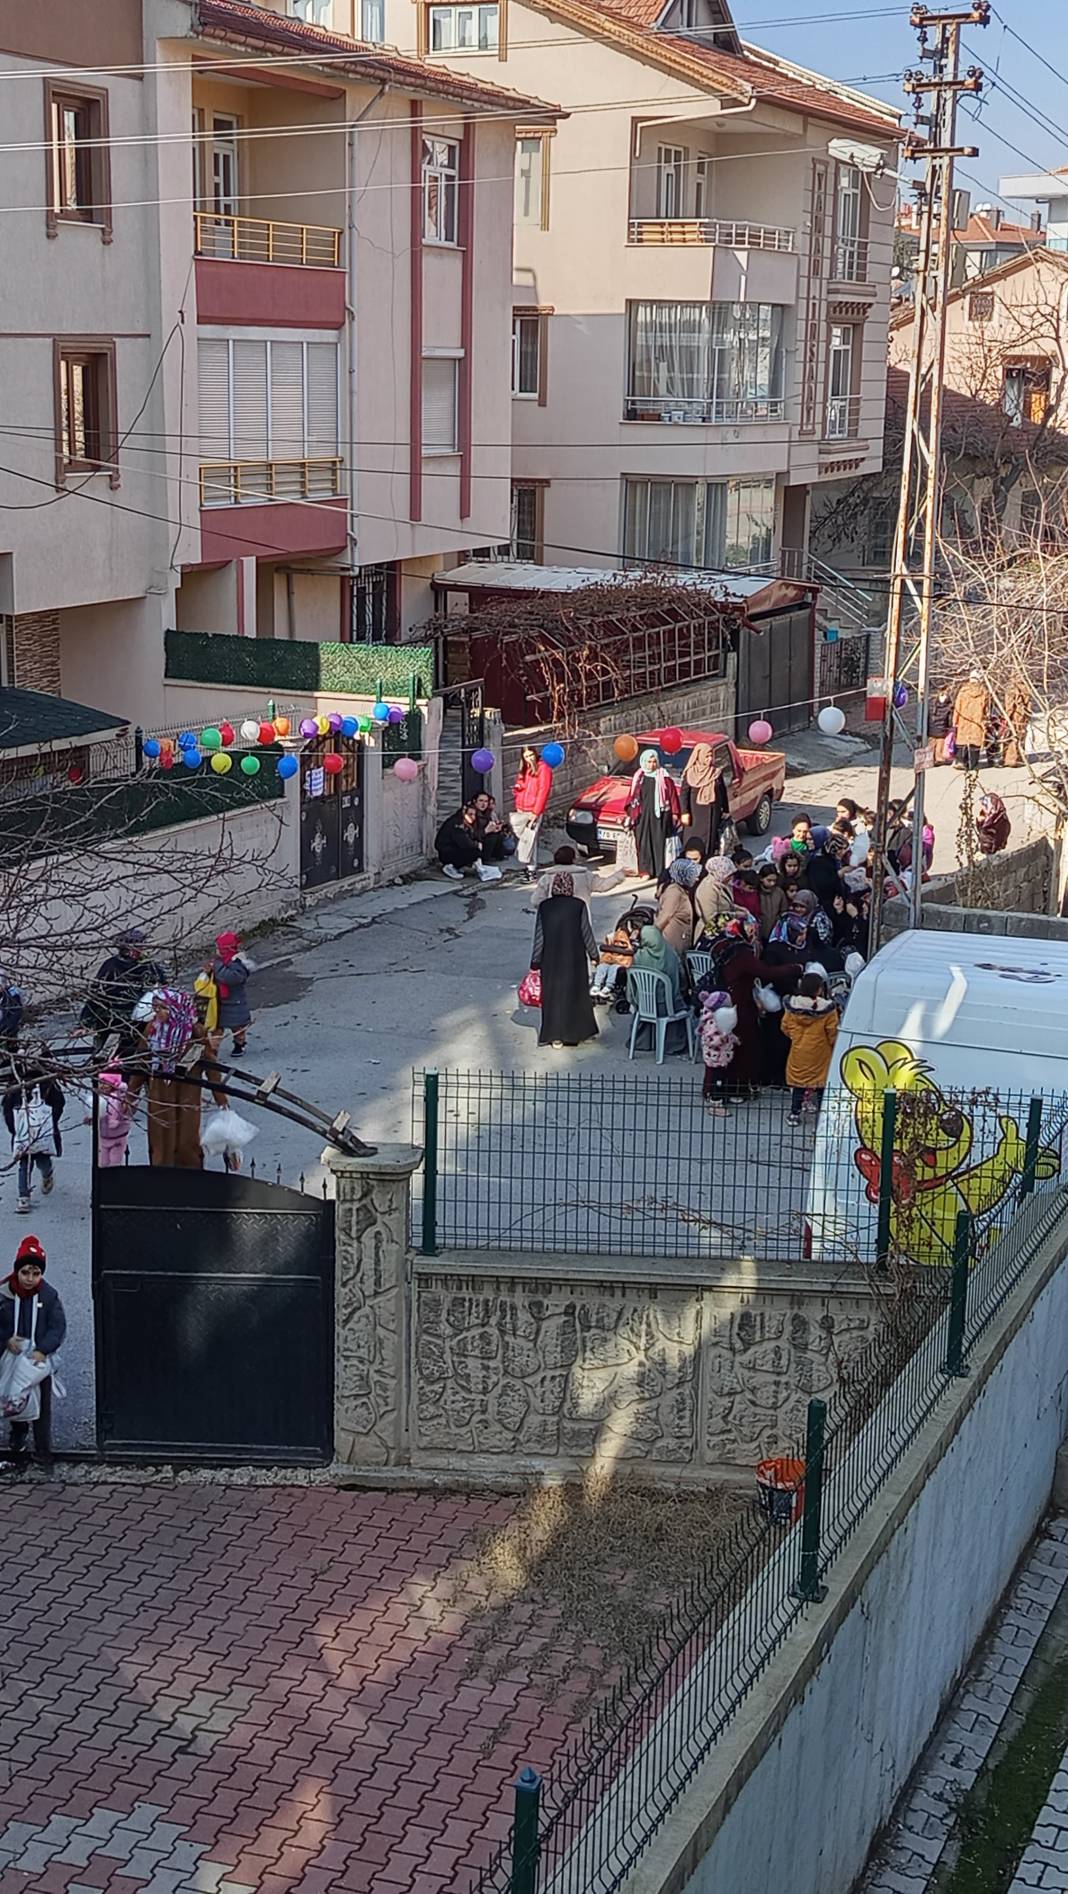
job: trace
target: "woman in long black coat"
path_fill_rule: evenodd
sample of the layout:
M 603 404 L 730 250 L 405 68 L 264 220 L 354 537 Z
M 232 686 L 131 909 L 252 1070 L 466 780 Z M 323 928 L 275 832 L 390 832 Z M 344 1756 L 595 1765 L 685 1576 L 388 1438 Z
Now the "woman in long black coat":
M 573 876 L 564 872 L 553 877 L 548 897 L 538 906 L 531 963 L 541 974 L 542 997 L 539 1045 L 574 1046 L 599 1034 L 589 989 L 591 961 L 596 962 L 599 952 L 585 902 L 575 896 Z

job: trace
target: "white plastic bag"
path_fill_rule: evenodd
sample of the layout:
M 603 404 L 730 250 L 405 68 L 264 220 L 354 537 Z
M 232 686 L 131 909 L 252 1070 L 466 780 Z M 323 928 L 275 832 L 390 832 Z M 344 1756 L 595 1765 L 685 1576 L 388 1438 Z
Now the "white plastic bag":
M 14 1152 L 19 1157 L 30 1154 L 54 1156 L 56 1151 L 52 1110 L 42 1099 L 40 1088 L 36 1085 L 14 1113 Z
M 765 984 L 758 981 L 754 983 L 753 994 L 756 1005 L 763 1012 L 767 1014 L 774 1014 L 782 1011 L 782 1002 L 780 996 L 775 988 L 769 984 Z
M 211 1155 L 242 1150 L 257 1136 L 257 1128 L 228 1107 L 216 1111 L 205 1123 L 201 1132 L 201 1146 L 205 1153 Z
M 30 1358 L 30 1352 L 27 1345 L 17 1353 L 5 1350 L 0 1361 L 0 1417 L 22 1423 L 35 1420 L 40 1416 L 40 1385 L 51 1372 L 51 1363 L 47 1360 L 35 1364 Z

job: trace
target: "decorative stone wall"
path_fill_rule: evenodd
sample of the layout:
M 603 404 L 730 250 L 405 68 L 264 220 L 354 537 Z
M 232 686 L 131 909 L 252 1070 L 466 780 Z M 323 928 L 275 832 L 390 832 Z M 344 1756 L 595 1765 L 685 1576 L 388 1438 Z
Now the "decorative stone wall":
M 414 1146 L 382 1146 L 371 1158 L 352 1158 L 330 1151 L 326 1158 L 336 1179 L 335 1460 L 345 1466 L 375 1468 L 404 1465 L 407 1460 L 407 1284 L 409 1257 L 409 1183 L 423 1153 Z
M 922 916 L 925 929 L 1063 939 L 1068 933 L 1065 923 L 1049 918 L 1055 910 L 1059 846 L 1041 837 L 992 857 L 980 857 L 972 868 L 964 868 L 951 875 L 936 876 L 924 884 Z M 900 896 L 885 904 L 884 928 L 887 939 L 908 927 L 908 906 Z
M 21 613 L 10 618 L 7 625 L 7 669 L 10 685 L 59 696 L 62 690 L 60 653 L 61 644 L 58 612 Z

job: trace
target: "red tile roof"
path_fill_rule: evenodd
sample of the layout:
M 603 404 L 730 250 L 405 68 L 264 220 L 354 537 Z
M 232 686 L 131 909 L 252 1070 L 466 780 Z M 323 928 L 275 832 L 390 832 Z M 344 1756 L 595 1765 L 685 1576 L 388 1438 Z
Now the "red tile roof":
M 1039 247 L 1045 244 L 1044 232 L 1029 225 L 1020 226 L 1006 222 L 996 224 L 984 216 L 973 214 L 965 227 L 954 232 L 955 242 L 971 245 L 990 245 L 994 247 L 1004 244 Z
M 946 385 L 943 390 L 943 419 L 945 447 L 949 454 L 961 458 L 989 456 L 1003 450 L 1003 458 L 1017 459 L 1041 447 L 1041 462 L 1068 462 L 1068 436 L 1061 430 L 1026 421 L 1014 422 L 999 406 Z M 887 425 L 899 432 L 903 429 L 907 407 L 909 376 L 903 368 L 890 367 L 887 376 Z M 929 397 L 925 392 L 922 403 L 923 415 L 928 415 Z
M 299 57 L 321 52 L 324 66 L 349 78 L 360 77 L 372 84 L 386 83 L 420 96 L 445 99 L 461 105 L 489 108 L 528 120 L 567 117 L 561 108 L 459 72 L 405 57 L 392 49 L 360 42 L 308 23 L 274 13 L 247 0 L 194 0 L 193 31 L 200 37 L 227 42 L 276 57 L 287 52 Z

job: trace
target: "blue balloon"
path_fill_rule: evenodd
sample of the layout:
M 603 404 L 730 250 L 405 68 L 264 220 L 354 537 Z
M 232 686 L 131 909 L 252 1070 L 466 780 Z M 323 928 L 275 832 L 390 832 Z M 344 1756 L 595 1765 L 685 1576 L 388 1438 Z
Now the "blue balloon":
M 389 722 L 389 705 L 380 701 L 374 704 L 372 710 L 372 717 L 376 722 L 385 723 Z
M 565 757 L 565 749 L 557 742 L 550 742 L 541 749 L 541 759 L 552 769 L 556 769 L 563 764 Z
M 187 730 L 180 733 L 177 739 L 177 742 L 180 749 L 184 749 L 191 748 L 196 746 L 196 737 L 193 731 Z
M 893 701 L 895 708 L 900 709 L 904 708 L 908 700 L 908 691 L 907 687 L 904 683 L 899 681 L 895 686 L 893 696 Z
M 182 748 L 182 760 L 186 767 L 192 770 L 198 769 L 202 761 L 202 753 L 195 745 Z
M 356 736 L 358 732 L 358 721 L 356 717 L 351 716 L 347 716 L 342 719 L 341 728 L 341 733 L 345 738 L 350 739 Z
M 161 753 L 161 746 L 158 740 L 153 738 L 149 738 L 144 741 L 143 748 L 143 754 L 147 757 L 153 759 L 158 758 Z
M 276 766 L 278 775 L 283 781 L 291 778 L 298 772 L 299 764 L 297 757 L 288 753 L 284 753 L 278 759 Z

